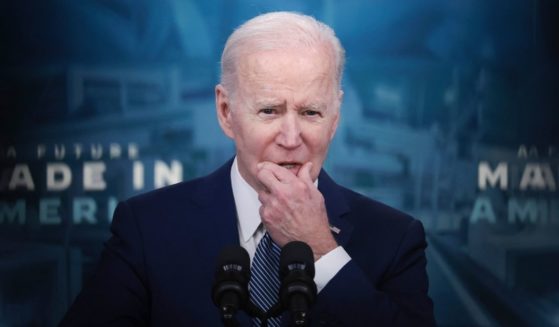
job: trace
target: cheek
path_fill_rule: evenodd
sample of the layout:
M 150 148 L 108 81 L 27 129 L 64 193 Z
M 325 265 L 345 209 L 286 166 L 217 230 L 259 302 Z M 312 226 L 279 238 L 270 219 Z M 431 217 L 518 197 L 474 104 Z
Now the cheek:
M 307 143 L 311 151 L 316 155 L 323 154 L 326 152 L 330 143 L 330 131 L 323 128 L 314 130 L 308 134 L 308 141 Z
M 273 142 L 273 136 L 271 132 L 270 134 L 271 129 L 264 126 L 257 126 L 253 123 L 254 124 L 247 124 L 243 130 L 242 135 L 242 146 L 249 156 L 254 157 L 260 158 L 263 154 L 270 146 Z

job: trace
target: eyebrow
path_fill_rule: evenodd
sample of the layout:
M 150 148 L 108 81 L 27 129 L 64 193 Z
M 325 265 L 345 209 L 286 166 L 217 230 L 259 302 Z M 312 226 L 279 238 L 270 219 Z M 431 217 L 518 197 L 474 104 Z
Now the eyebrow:
M 281 103 L 282 102 L 265 101 L 261 101 L 263 102 L 256 102 L 256 107 L 259 108 L 276 108 L 281 107 L 285 105 L 285 102 Z
M 297 106 L 298 111 L 299 110 L 304 109 L 316 111 L 322 110 L 328 107 L 324 104 L 318 104 L 314 103 L 312 104 L 308 104 Z
M 317 111 L 324 110 L 329 107 L 328 106 L 327 104 L 323 104 L 312 103 L 310 104 L 297 105 L 295 110 L 312 110 Z M 266 101 L 256 102 L 256 108 L 280 108 L 285 106 L 285 102 L 276 102 L 272 101 Z

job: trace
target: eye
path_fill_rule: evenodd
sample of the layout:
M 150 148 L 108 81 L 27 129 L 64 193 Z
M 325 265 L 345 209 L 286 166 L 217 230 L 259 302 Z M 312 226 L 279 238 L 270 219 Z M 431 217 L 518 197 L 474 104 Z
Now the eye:
M 276 109 L 272 108 L 264 108 L 259 110 L 259 114 L 270 115 L 272 115 L 276 113 Z
M 321 112 L 314 110 L 310 110 L 311 109 L 307 110 L 304 110 L 302 114 L 306 116 L 316 117 L 320 117 L 321 116 Z

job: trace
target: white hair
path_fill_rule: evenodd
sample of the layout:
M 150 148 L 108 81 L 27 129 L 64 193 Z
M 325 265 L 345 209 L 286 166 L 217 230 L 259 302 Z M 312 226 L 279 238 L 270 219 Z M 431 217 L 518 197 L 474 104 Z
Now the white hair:
M 236 72 L 238 59 L 250 52 L 265 50 L 282 49 L 301 46 L 311 48 L 326 47 L 335 64 L 335 80 L 339 88 L 341 88 L 341 81 L 345 59 L 345 52 L 334 32 L 330 27 L 310 16 L 291 12 L 271 12 L 254 17 L 243 24 L 232 33 L 227 40 L 221 58 L 221 83 L 226 90 L 234 92 L 236 84 Z

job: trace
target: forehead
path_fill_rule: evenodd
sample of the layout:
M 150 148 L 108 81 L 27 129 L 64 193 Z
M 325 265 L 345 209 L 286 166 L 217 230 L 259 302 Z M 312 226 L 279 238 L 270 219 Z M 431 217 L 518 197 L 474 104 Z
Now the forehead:
M 310 94 L 319 92 L 323 98 L 325 92 L 333 92 L 335 87 L 335 75 L 334 62 L 324 49 L 318 48 L 288 48 L 253 52 L 240 58 L 238 65 L 237 76 L 238 85 L 243 93 L 248 92 L 252 94 L 258 93 L 259 98 L 271 100 L 283 92 L 299 93 L 304 92 Z

